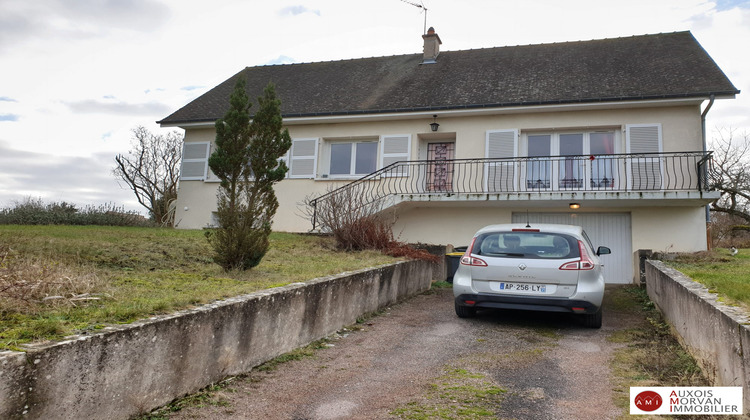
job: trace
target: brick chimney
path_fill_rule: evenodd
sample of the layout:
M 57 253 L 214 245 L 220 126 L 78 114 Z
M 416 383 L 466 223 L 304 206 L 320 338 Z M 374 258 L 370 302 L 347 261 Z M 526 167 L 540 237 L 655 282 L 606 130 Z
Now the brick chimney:
M 436 63 L 436 59 L 439 54 L 439 47 L 442 43 L 439 37 L 435 32 L 434 28 L 430 27 L 425 35 L 422 36 L 424 41 L 424 45 L 423 49 L 424 55 L 422 64 L 431 64 Z

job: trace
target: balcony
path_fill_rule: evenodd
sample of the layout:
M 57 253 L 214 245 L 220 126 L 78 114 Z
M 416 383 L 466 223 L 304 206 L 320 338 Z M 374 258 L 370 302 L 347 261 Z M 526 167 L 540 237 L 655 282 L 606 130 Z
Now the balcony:
M 349 200 L 356 199 L 360 205 L 376 206 L 381 209 L 406 201 L 442 201 L 580 199 L 600 200 L 690 198 L 712 199 L 717 197 L 704 197 L 704 193 L 713 190 L 718 181 L 713 165 L 711 152 L 681 152 L 675 153 L 633 154 L 509 158 L 503 159 L 471 159 L 408 161 L 397 162 L 310 201 L 313 208 L 313 225 L 315 229 L 315 209 L 327 199 L 331 203 L 344 196 Z

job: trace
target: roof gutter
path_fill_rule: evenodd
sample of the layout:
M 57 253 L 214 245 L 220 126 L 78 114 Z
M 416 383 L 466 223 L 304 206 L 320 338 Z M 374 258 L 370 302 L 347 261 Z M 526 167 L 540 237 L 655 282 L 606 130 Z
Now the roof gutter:
M 449 116 L 454 117 L 466 115 L 482 115 L 486 114 L 532 112 L 552 112 L 582 110 L 594 108 L 619 108 L 637 106 L 667 105 L 672 104 L 700 102 L 704 98 L 684 96 L 666 98 L 647 98 L 626 100 L 620 99 L 614 99 L 610 101 L 588 101 L 566 102 L 561 101 L 551 102 L 507 104 L 485 105 L 446 106 L 389 110 L 354 111 L 339 113 L 291 114 L 282 115 L 285 125 L 292 125 L 317 123 L 373 121 L 389 119 L 407 119 L 423 117 L 432 117 L 437 111 L 441 112 L 441 117 Z M 217 119 L 198 119 L 182 121 L 156 121 L 163 127 L 191 127 L 196 128 L 213 126 Z

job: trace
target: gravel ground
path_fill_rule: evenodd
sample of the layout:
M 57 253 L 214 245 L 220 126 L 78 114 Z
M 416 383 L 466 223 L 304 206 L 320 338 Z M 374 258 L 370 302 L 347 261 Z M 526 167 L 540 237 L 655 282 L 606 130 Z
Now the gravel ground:
M 616 312 L 605 304 L 604 324 L 601 330 L 585 329 L 574 317 L 559 314 L 512 311 L 481 312 L 476 319 L 460 319 L 455 316 L 451 289 L 438 289 L 387 309 L 385 313 L 361 325 L 361 330 L 341 333 L 330 342 L 331 347 L 317 350 L 314 356 L 281 364 L 277 369 L 269 372 L 253 372 L 244 378 L 238 378 L 226 389 L 214 395 L 222 404 L 187 408 L 169 415 L 170 419 L 378 419 L 405 417 L 418 412 L 429 418 L 443 409 L 455 413 L 456 407 L 478 404 L 497 418 L 532 419 L 613 419 L 624 413 L 614 406 L 609 361 L 613 351 L 622 344 L 611 343 L 606 338 L 611 332 L 629 327 L 634 315 Z M 464 418 L 473 418 L 477 413 L 463 412 Z

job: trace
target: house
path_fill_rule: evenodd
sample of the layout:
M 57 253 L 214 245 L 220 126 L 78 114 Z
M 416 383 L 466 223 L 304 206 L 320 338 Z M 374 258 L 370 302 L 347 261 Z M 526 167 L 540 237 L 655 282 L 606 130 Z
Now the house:
M 601 40 L 440 52 L 441 38 L 431 29 L 423 37 L 424 53 L 395 56 L 246 68 L 159 122 L 164 127 L 180 127 L 186 131 L 176 217 L 179 228 L 202 228 L 212 223 L 218 181 L 206 165 L 215 136 L 214 122 L 224 114 L 237 77 L 246 76 L 249 96 L 255 99 L 270 80 L 276 84 L 285 124 L 294 141 L 286 160 L 291 171 L 276 187 L 280 207 L 274 220 L 274 230 L 304 232 L 312 228 L 311 220 L 300 215 L 299 203 L 307 196 L 321 196 L 333 187 L 368 195 L 366 200 L 377 200 L 395 221 L 394 234 L 402 241 L 465 246 L 478 228 L 491 223 L 524 222 L 558 222 L 584 225 L 595 245 L 608 245 L 613 251 L 605 266 L 608 282 L 633 282 L 638 250 L 697 251 L 707 249 L 707 204 L 719 196 L 712 188 L 712 158 L 705 145 L 705 118 L 715 99 L 733 98 L 739 92 L 689 31 Z

